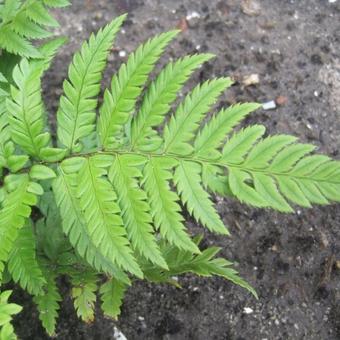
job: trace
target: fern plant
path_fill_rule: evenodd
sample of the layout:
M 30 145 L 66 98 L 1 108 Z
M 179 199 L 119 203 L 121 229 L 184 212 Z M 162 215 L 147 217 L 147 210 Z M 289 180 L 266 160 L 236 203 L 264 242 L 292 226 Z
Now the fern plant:
M 33 295 L 43 325 L 50 335 L 55 334 L 59 305 L 62 298 L 58 289 L 58 277 L 62 275 L 69 278 L 74 306 L 79 317 L 87 322 L 92 321 L 98 293 L 104 314 L 115 319 L 119 315 L 124 293 L 136 278 L 153 282 L 178 284 L 172 277 L 189 272 L 202 276 L 220 276 L 243 287 L 256 296 L 255 290 L 242 279 L 229 261 L 218 256 L 219 247 L 200 247 L 201 236 L 192 236 L 186 227 L 182 212 L 184 207 L 202 227 L 217 234 L 228 235 L 228 230 L 214 208 L 212 194 L 232 197 L 252 206 L 275 209 L 282 212 L 293 212 L 292 204 L 310 208 L 312 203 L 325 204 L 340 201 L 340 163 L 325 156 L 313 154 L 314 146 L 297 142 L 296 138 L 286 135 L 266 136 L 264 126 L 256 125 L 237 130 L 233 129 L 250 113 L 260 107 L 255 103 L 237 104 L 221 110 L 207 120 L 207 113 L 212 110 L 222 92 L 232 85 L 230 78 L 216 78 L 198 85 L 184 97 L 174 112 L 170 113 L 177 95 L 193 72 L 214 56 L 210 54 L 197 54 L 181 58 L 166 65 L 152 82 L 148 78 L 165 48 L 179 32 L 173 31 L 161 34 L 147 41 L 136 49 L 113 77 L 110 88 L 104 90 L 103 101 L 97 112 L 102 73 L 114 39 L 125 18 L 121 16 L 91 36 L 74 56 L 65 81 L 57 115 L 58 128 L 56 142 L 51 136 L 41 95 L 41 78 L 56 50 L 50 47 L 45 60 L 29 61 L 25 58 L 15 67 L 9 92 L 2 89 L 0 99 L 0 164 L 2 176 L 0 223 L 0 274 L 2 286 L 12 280 Z M 8 303 L 9 292 L 3 291 L 0 301 L 0 326 L 3 332 L 13 333 L 10 324 L 11 315 L 19 312 L 19 307 Z

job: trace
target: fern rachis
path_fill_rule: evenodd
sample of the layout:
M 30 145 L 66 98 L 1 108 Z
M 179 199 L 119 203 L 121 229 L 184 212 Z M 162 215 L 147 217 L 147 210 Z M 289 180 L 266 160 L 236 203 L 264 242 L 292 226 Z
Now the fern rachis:
M 0 280 L 1 287 L 9 277 L 34 296 L 43 325 L 49 334 L 54 335 L 61 296 L 58 290 L 58 276 L 64 275 L 70 278 L 71 293 L 78 316 L 86 322 L 93 321 L 96 292 L 100 293 L 102 309 L 105 315 L 115 318 L 119 315 L 124 294 L 135 279 L 173 283 L 172 276 L 189 272 L 204 276 L 218 275 L 245 288 L 256 296 L 256 292 L 232 267 L 232 263 L 218 256 L 219 247 L 201 248 L 201 236 L 191 237 L 181 210 L 186 209 L 197 223 L 212 233 L 229 234 L 213 204 L 212 193 L 229 196 L 256 207 L 271 208 L 284 212 L 291 212 L 294 204 L 309 208 L 313 203 L 324 204 L 340 201 L 340 163 L 325 156 L 315 154 L 313 145 L 298 143 L 293 136 L 281 135 L 264 137 L 265 129 L 261 124 L 232 131 L 250 113 L 260 106 L 254 103 L 237 104 L 220 110 L 205 122 L 205 118 L 225 89 L 232 85 L 230 78 L 217 78 L 197 85 L 171 113 L 171 106 L 190 75 L 203 63 L 212 58 L 211 54 L 199 54 L 182 58 L 165 66 L 143 95 L 143 89 L 156 63 L 168 44 L 179 32 L 173 31 L 159 35 L 142 44 L 112 78 L 110 89 L 104 91 L 103 103 L 97 108 L 102 75 L 112 43 L 126 16 L 121 16 L 91 36 L 74 57 L 65 81 L 57 115 L 58 126 L 57 141 L 59 148 L 55 147 L 47 125 L 41 91 L 41 78 L 61 42 L 54 42 L 41 48 L 45 58 L 38 60 L 22 59 L 14 69 L 10 78 L 0 73 L 0 165 L 3 186 L 0 192 Z M 0 307 L 8 311 L 0 321 L 1 332 L 12 334 L 11 317 L 21 309 L 8 302 L 9 292 L 0 293 Z M 0 7 L 1 16 L 18 15 L 19 1 L 15 7 Z M 44 8 L 38 3 L 39 13 L 27 12 L 31 21 L 38 20 L 45 27 L 43 18 L 38 18 Z M 44 0 L 46 6 L 63 6 L 66 0 Z M 33 205 L 39 213 L 30 216 Z

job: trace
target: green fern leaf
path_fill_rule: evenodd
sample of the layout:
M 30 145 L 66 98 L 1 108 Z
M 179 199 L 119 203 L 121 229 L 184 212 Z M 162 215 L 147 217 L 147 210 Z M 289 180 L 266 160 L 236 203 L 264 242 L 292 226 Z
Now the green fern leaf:
M 41 321 L 43 326 L 49 335 L 51 336 L 55 335 L 56 322 L 58 317 L 59 303 L 62 299 L 59 293 L 58 288 L 56 282 L 56 272 L 49 268 L 45 265 L 43 272 L 47 283 L 44 294 L 39 295 L 34 297 L 34 302 L 36 303 L 39 314 L 39 318 Z
M 21 5 L 22 1 L 20 0 L 6 0 L 1 2 L 3 3 L 1 7 L 0 16 L 3 22 L 6 23 L 10 21 L 15 16 Z
M 44 111 L 41 96 L 41 83 L 40 78 L 41 74 L 41 70 L 35 67 L 24 58 L 20 64 L 14 69 L 13 78 L 17 87 L 12 87 L 11 92 L 12 96 L 12 100 L 7 100 L 7 107 L 10 114 L 9 119 L 11 130 L 11 134 L 13 141 L 19 145 L 29 154 L 36 157 L 39 157 L 42 149 L 48 145 L 50 141 L 50 134 L 47 132 L 43 132 L 44 128 L 44 122 L 43 115 Z
M 147 259 L 163 268 L 167 269 L 167 265 L 162 257 L 155 239 L 153 235 L 152 218 L 150 214 L 150 208 L 147 202 L 147 195 L 138 185 L 137 179 L 143 176 L 138 167 L 144 164 L 146 160 L 144 157 L 132 156 L 127 155 L 116 157 L 110 169 L 108 176 L 113 185 L 115 192 L 119 194 L 118 204 L 122 213 L 122 217 L 124 225 L 127 230 L 127 235 L 135 250 Z
M 194 147 L 189 142 L 194 138 L 194 134 L 199 127 L 199 124 L 204 116 L 215 102 L 223 90 L 224 90 L 232 84 L 231 78 L 222 78 L 209 81 L 197 86 L 185 99 L 178 108 L 175 114 L 171 117 L 170 121 L 164 128 L 164 152 L 185 155 L 192 153 Z
M 101 307 L 105 316 L 115 319 L 120 315 L 121 310 L 121 306 L 123 302 L 123 298 L 126 290 L 127 289 L 127 285 L 113 278 L 103 284 L 100 289 L 101 298 L 102 302 Z
M 8 300 L 10 296 L 13 292 L 8 290 L 6 291 L 0 292 L 0 339 L 3 340 L 16 340 L 17 338 L 14 332 L 13 326 L 11 324 L 12 316 L 18 314 L 22 309 L 22 307 L 18 305 L 13 303 L 9 303 Z
M 89 41 L 83 44 L 80 52 L 75 55 L 72 63 L 69 69 L 69 80 L 65 80 L 64 85 L 64 90 L 65 94 L 60 98 L 60 106 L 57 114 L 58 126 L 58 138 L 60 143 L 68 148 L 70 152 L 75 151 L 79 151 L 83 147 L 78 141 L 94 132 L 95 126 L 94 124 L 96 115 L 95 111 L 97 104 L 97 99 L 94 99 L 98 94 L 100 90 L 100 81 L 102 76 L 102 72 L 105 67 L 108 54 L 115 38 L 117 32 L 125 19 L 125 15 L 119 17 L 103 28 L 97 34 L 90 37 Z
M 59 23 L 51 16 L 46 8 L 41 1 L 33 1 L 27 5 L 26 10 L 26 15 L 34 22 L 40 25 L 43 25 L 53 27 L 59 27 Z
M 42 57 L 37 49 L 26 39 L 17 33 L 13 31 L 10 27 L 6 26 L 0 28 L 0 47 L 5 50 L 11 53 L 17 54 L 23 57 L 38 58 Z
M 98 278 L 96 274 L 91 271 L 84 271 L 80 272 L 75 272 L 71 273 L 72 291 L 72 297 L 74 300 L 74 305 L 77 312 L 78 317 L 87 322 L 92 322 L 94 319 L 94 309 L 96 300 L 97 282 Z
M 2 208 L 0 211 L 0 282 L 4 268 L 4 263 L 8 260 L 10 252 L 13 249 L 14 243 L 18 235 L 18 230 L 24 226 L 26 220 L 29 216 L 31 212 L 30 206 L 36 205 L 36 196 L 29 192 L 29 187 L 30 183 L 27 175 L 13 175 L 6 178 L 6 183 L 8 192 L 2 204 Z
M 155 282 L 163 282 L 172 283 L 177 286 L 181 286 L 176 282 L 175 284 L 171 279 L 171 277 L 190 272 L 200 276 L 209 277 L 215 275 L 220 276 L 246 289 L 257 298 L 257 293 L 252 287 L 239 276 L 238 272 L 231 267 L 232 263 L 222 258 L 215 257 L 220 250 L 218 247 L 210 247 L 197 254 L 179 249 L 164 242 L 161 242 L 161 248 L 162 252 L 169 266 L 169 271 L 165 272 L 160 272 L 158 268 L 153 267 L 148 264 L 144 265 L 143 269 L 147 278 Z M 201 235 L 194 238 L 195 244 L 199 245 L 202 239 Z
M 134 108 L 137 98 L 140 94 L 147 79 L 155 64 L 167 45 L 176 35 L 179 31 L 171 31 L 155 37 L 139 47 L 129 58 L 126 64 L 122 65 L 117 74 L 113 77 L 111 85 L 111 91 L 107 90 L 105 91 L 103 104 L 100 110 L 100 114 L 98 122 L 98 134 L 100 139 L 100 143 L 104 149 L 111 149 L 119 145 L 119 139 L 123 129 L 123 126 L 127 123 Z
M 227 134 L 243 119 L 251 112 L 259 108 L 259 105 L 254 103 L 246 103 L 242 104 L 237 104 L 222 110 L 210 119 L 201 131 L 199 131 L 194 143 L 195 153 L 198 157 L 213 159 L 219 158 L 220 154 L 217 150 L 225 139 Z
M 100 249 L 104 256 L 110 256 L 111 260 L 122 268 L 127 270 L 139 277 L 144 277 L 134 257 L 123 226 L 123 222 L 120 216 L 121 212 L 117 203 L 116 204 L 117 197 L 110 183 L 103 177 L 107 172 L 105 168 L 112 162 L 112 158 L 107 159 L 100 156 L 87 159 L 83 159 L 83 163 L 79 172 L 78 183 L 78 191 L 79 203 L 83 211 L 89 233 L 96 247 Z
M 148 91 L 144 97 L 140 110 L 132 120 L 131 135 L 131 150 L 136 148 L 146 151 L 152 151 L 158 149 L 161 143 L 161 139 L 152 127 L 158 127 L 163 121 L 165 116 L 168 112 L 171 104 L 176 98 L 176 96 L 194 70 L 214 56 L 210 54 L 200 54 L 198 55 L 188 56 L 173 63 L 170 63 L 161 71 L 156 80 L 149 85 Z
M 265 131 L 264 127 L 260 125 L 254 125 L 241 130 L 240 132 L 236 133 L 228 140 L 224 146 L 222 154 L 221 160 L 230 163 L 241 163 L 244 159 L 249 150 L 259 138 L 261 138 Z
M 211 231 L 222 234 L 229 234 L 229 233 L 215 210 L 208 194 L 201 186 L 201 167 L 198 163 L 182 161 L 177 167 L 174 176 L 174 181 L 181 196 L 181 200 L 187 207 L 191 215 L 199 222 L 200 222 Z
M 27 223 L 24 227 L 19 230 L 18 235 L 15 241 L 12 249 L 9 255 L 8 269 L 14 281 L 20 284 L 21 287 L 33 295 L 38 295 L 43 292 L 43 288 L 46 283 L 36 258 L 36 249 L 35 240 L 31 223 Z
M 312 203 L 326 204 L 330 201 L 340 201 L 340 196 L 336 190 L 340 189 L 340 162 L 332 161 L 328 157 L 317 155 L 308 155 L 315 149 L 314 145 L 297 143 L 294 137 L 284 135 L 270 136 L 261 140 L 256 144 L 257 140 L 264 134 L 264 127 L 255 125 L 238 132 L 225 144 L 220 162 L 229 169 L 229 183 L 232 193 L 243 202 L 259 207 L 270 207 L 283 212 L 291 212 L 292 210 L 286 199 L 296 204 L 306 207 L 310 207 Z
M 60 167 L 59 171 L 60 175 L 53 183 L 53 189 L 62 218 L 62 226 L 65 233 L 68 236 L 71 243 L 81 256 L 93 267 L 100 272 L 104 272 L 111 275 L 128 284 L 130 283 L 129 279 L 126 274 L 122 271 L 114 264 L 109 256 L 104 256 L 98 247 L 94 243 L 87 228 L 86 222 L 82 214 L 77 195 L 77 174 L 66 174 Z
M 145 166 L 143 171 L 144 177 L 144 186 L 148 196 L 151 209 L 151 214 L 153 218 L 155 225 L 164 239 L 165 239 L 171 244 L 176 246 L 181 249 L 190 251 L 194 253 L 199 253 L 199 250 L 189 237 L 183 224 L 184 219 L 181 214 L 181 209 L 178 203 L 179 199 L 176 193 L 170 190 L 169 181 L 173 176 L 171 171 L 177 163 L 170 159 L 166 158 L 156 158 L 150 160 Z
M 51 16 L 46 6 L 51 7 L 63 7 L 69 4 L 67 1 L 59 0 L 43 0 L 24 1 L 14 0 L 4 0 L 2 6 L 0 6 L 0 48 L 17 55 L 28 58 L 41 58 L 43 57 L 38 48 L 31 43 L 31 40 L 36 39 L 44 39 L 50 37 L 51 33 L 45 28 L 49 26 L 54 27 L 58 26 L 58 22 Z M 3 54 L 1 60 L 6 59 L 7 58 Z
M 44 39 L 49 38 L 52 34 L 52 33 L 46 30 L 36 23 L 27 17 L 25 12 L 21 12 L 14 18 L 12 22 L 9 26 L 12 31 L 23 37 L 30 39 Z

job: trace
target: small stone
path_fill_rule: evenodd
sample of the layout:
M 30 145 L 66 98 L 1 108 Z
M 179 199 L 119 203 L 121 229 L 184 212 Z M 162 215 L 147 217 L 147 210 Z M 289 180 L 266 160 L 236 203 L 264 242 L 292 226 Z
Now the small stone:
M 241 5 L 243 13 L 250 16 L 257 16 L 259 15 L 261 11 L 261 7 L 259 3 L 257 1 L 253 0 L 243 0 Z
M 281 95 L 279 96 L 275 99 L 276 104 L 279 106 L 283 106 L 287 103 L 288 99 L 287 97 Z
M 259 83 L 260 82 L 259 75 L 257 74 L 250 74 L 252 75 L 245 76 L 242 81 L 242 84 L 247 87 L 248 86 L 255 85 Z
M 121 332 L 118 328 L 114 327 L 114 331 L 113 338 L 116 340 L 127 340 L 126 336 Z
M 335 264 L 336 264 L 336 268 L 339 269 L 340 269 L 340 260 L 337 260 Z
M 189 27 L 192 28 L 196 28 L 198 25 L 201 17 L 199 13 L 194 11 L 190 13 L 185 18 L 187 22 Z
M 269 110 L 274 109 L 276 108 L 276 104 L 274 100 L 272 100 L 268 102 L 262 104 L 262 108 L 265 110 Z
M 320 232 L 320 241 L 321 245 L 323 248 L 327 248 L 329 244 L 328 238 L 327 238 L 326 234 L 321 231 Z
M 252 308 L 248 307 L 244 307 L 243 312 L 245 314 L 252 314 L 254 312 Z
M 274 252 L 278 252 L 278 248 L 276 244 L 274 244 L 271 248 L 272 251 Z
M 123 58 L 126 57 L 127 54 L 125 50 L 121 50 L 120 52 L 119 50 L 119 57 Z
M 198 18 L 196 19 L 199 19 L 200 18 L 200 14 L 198 12 L 194 11 L 190 13 L 186 16 L 186 20 L 190 21 L 190 20 Z

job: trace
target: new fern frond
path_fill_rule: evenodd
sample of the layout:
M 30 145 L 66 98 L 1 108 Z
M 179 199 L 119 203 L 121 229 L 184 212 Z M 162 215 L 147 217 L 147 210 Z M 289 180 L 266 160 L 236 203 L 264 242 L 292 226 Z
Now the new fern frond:
M 173 276 L 190 272 L 205 277 L 220 276 L 246 289 L 256 297 L 256 292 L 232 267 L 232 263 L 218 256 L 219 247 L 202 248 L 200 236 L 193 237 L 185 222 L 183 209 L 187 210 L 198 225 L 210 232 L 227 235 L 229 231 L 214 207 L 213 194 L 234 198 L 255 207 L 272 208 L 282 212 L 292 212 L 295 204 L 306 207 L 340 201 L 340 163 L 326 156 L 314 154 L 314 146 L 297 142 L 296 138 L 288 135 L 265 136 L 265 128 L 261 125 L 247 126 L 234 132 L 234 128 L 251 112 L 259 108 L 257 103 L 237 104 L 220 110 L 208 117 L 219 97 L 233 83 L 228 77 L 217 78 L 198 85 L 172 110 L 178 94 L 194 71 L 212 58 L 212 54 L 197 54 L 178 59 L 167 64 L 145 89 L 148 80 L 165 48 L 179 32 L 173 31 L 159 35 L 138 47 L 112 78 L 110 89 L 104 89 L 102 104 L 98 106 L 102 74 L 115 37 L 125 18 L 124 14 L 93 34 L 75 55 L 69 69 L 57 115 L 57 139 L 50 134 L 41 93 L 41 79 L 62 41 L 53 41 L 41 48 L 44 57 L 38 60 L 22 59 L 10 75 L 0 73 L 0 145 L 0 166 L 2 187 L 0 191 L 0 285 L 5 282 L 4 273 L 34 296 L 43 326 L 51 336 L 57 333 L 56 324 L 61 298 L 58 287 L 60 275 L 67 276 L 72 287 L 71 293 L 78 316 L 86 322 L 93 321 L 97 296 L 100 292 L 101 306 L 105 316 L 118 318 L 126 289 L 138 278 L 156 282 L 174 283 Z M 0 8 L 2 19 L 0 29 L 8 29 L 26 14 L 38 37 L 47 24 L 46 6 L 64 6 L 68 1 L 36 1 L 25 6 L 21 1 L 5 1 Z M 15 337 L 9 320 L 20 308 L 8 303 L 9 291 L 0 294 L 0 333 Z M 26 38 L 15 30 L 11 33 Z M 27 43 L 21 46 L 27 51 Z

